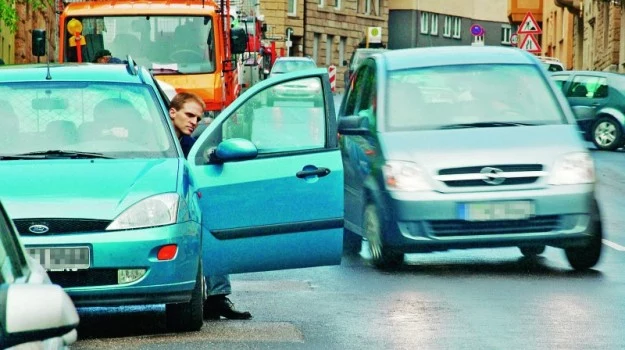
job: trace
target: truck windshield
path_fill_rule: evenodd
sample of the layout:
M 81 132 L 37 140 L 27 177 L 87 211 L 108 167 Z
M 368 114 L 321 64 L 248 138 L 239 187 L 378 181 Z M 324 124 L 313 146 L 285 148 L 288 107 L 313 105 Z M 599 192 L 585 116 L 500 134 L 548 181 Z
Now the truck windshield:
M 139 64 L 153 70 L 155 74 L 176 74 L 209 73 L 215 71 L 215 51 L 213 23 L 210 17 L 188 16 L 144 16 L 94 17 L 71 17 L 67 19 L 66 28 L 76 27 L 68 24 L 72 21 L 80 21 L 85 42 L 82 46 L 82 59 L 86 62 L 94 62 L 98 53 L 103 50 L 107 50 L 111 56 L 123 60 L 129 55 Z M 77 61 L 77 47 L 70 44 L 74 40 L 72 35 L 68 35 L 65 44 L 65 52 L 66 60 L 72 62 Z
M 58 158 L 97 156 L 104 158 L 170 158 L 178 155 L 166 118 L 156 97 L 146 85 L 141 84 L 90 82 L 79 82 L 45 81 L 0 84 L 0 159 L 23 157 L 38 159 L 54 155 Z

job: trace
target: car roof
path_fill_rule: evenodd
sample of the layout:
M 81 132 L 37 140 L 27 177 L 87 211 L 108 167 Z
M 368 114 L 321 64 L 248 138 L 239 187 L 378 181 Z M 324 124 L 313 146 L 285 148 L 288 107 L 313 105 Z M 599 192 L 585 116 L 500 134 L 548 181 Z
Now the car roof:
M 530 64 L 537 65 L 541 62 L 531 54 L 520 49 L 503 47 L 489 46 L 476 47 L 472 46 L 442 46 L 440 47 L 414 48 L 384 51 L 373 56 L 385 61 L 387 70 L 399 70 L 411 68 L 451 65 L 482 64 Z
M 46 64 L 5 65 L 0 66 L 0 83 L 13 82 L 61 81 L 75 81 L 131 83 L 144 83 L 141 75 L 149 74 L 144 71 L 139 75 L 135 75 L 130 73 L 126 64 L 102 64 L 80 63 L 64 63 L 62 64 L 50 64 L 50 75 L 51 79 L 46 79 L 48 69 Z
M 309 57 L 290 56 L 285 56 L 281 57 L 278 57 L 277 60 L 284 61 L 288 60 L 295 61 L 313 61 L 313 59 Z

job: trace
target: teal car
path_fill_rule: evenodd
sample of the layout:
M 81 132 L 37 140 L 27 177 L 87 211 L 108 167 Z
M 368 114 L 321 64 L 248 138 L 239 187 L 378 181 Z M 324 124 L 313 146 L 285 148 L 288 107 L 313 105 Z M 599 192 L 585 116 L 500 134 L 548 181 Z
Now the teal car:
M 94 65 L 88 64 L 5 66 L 0 71 L 0 195 L 30 254 L 41 262 L 53 282 L 62 285 L 77 306 L 111 306 L 135 304 L 166 304 L 167 327 L 177 331 L 197 330 L 203 325 L 202 305 L 205 298 L 205 276 L 339 264 L 342 248 L 343 206 L 343 168 L 336 137 L 337 128 L 327 71 L 323 69 L 290 74 L 255 85 L 221 113 L 199 137 L 186 160 L 168 116 L 167 99 L 152 75 L 129 59 L 129 64 Z M 260 106 L 272 89 L 284 84 L 313 79 L 319 81 L 323 106 L 315 108 L 306 105 L 272 108 Z

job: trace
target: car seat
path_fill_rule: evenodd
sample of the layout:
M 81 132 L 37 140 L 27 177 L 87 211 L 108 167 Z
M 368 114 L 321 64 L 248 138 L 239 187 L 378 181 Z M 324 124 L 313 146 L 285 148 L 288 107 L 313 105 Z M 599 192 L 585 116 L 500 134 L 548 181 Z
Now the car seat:
M 62 148 L 69 145 L 75 144 L 78 140 L 78 132 L 75 123 L 71 121 L 65 120 L 56 120 L 49 122 L 46 126 L 45 134 L 48 141 L 48 145 L 49 149 L 55 149 Z
M 571 95 L 570 93 L 570 97 L 586 97 L 588 93 L 588 91 L 585 85 L 579 84 L 573 89 Z
M 146 128 L 146 123 L 141 117 L 140 112 L 127 100 L 120 98 L 112 98 L 103 100 L 94 107 L 92 124 L 86 123 L 80 129 L 82 140 L 89 141 L 89 138 L 109 139 L 116 137 L 110 134 L 110 130 L 114 128 L 122 128 L 128 131 L 127 141 L 138 144 L 145 144 L 149 132 Z

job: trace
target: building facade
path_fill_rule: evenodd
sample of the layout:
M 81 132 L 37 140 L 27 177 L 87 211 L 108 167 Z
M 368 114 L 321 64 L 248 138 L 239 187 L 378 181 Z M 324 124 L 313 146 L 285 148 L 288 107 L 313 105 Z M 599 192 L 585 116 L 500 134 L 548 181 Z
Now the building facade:
M 48 50 L 48 55 L 53 61 L 57 56 L 58 30 L 58 17 L 53 8 L 49 8 L 44 11 L 37 11 L 23 2 L 18 2 L 15 6 L 19 18 L 16 33 L 11 33 L 9 29 L 0 22 L 0 56 L 6 64 L 20 64 L 37 62 L 37 58 L 32 55 L 32 43 L 31 34 L 33 29 L 45 29 L 46 31 Z M 43 62 L 47 61 L 47 57 L 41 57 L 39 61 Z
M 456 1 L 424 0 L 389 0 L 389 49 L 396 49 L 418 47 L 456 45 L 470 45 L 476 41 L 481 41 L 486 45 L 498 45 L 511 46 L 510 37 L 516 31 L 516 27 L 510 24 L 507 16 L 508 10 L 506 2 L 499 0 L 470 0 Z M 484 30 L 484 36 L 477 38 L 471 33 L 470 28 L 475 24 L 480 25 Z
M 332 65 L 337 67 L 336 77 L 342 77 L 347 68 L 344 64 L 358 45 L 365 37 L 367 27 L 381 27 L 383 43 L 387 43 L 389 34 L 388 21 L 388 0 L 261 0 L 258 13 L 263 15 L 268 26 L 266 36 L 268 40 L 276 41 L 276 48 L 286 56 L 308 56 L 314 59 L 319 67 L 328 67 Z M 343 79 L 336 78 L 336 89 L 343 89 Z
M 567 70 L 574 69 L 574 63 L 573 59 L 574 53 L 574 30 L 575 26 L 574 15 L 567 8 L 557 1 L 545 1 L 543 7 L 543 12 L 542 17 L 543 21 L 542 32 L 542 55 L 559 59 Z

